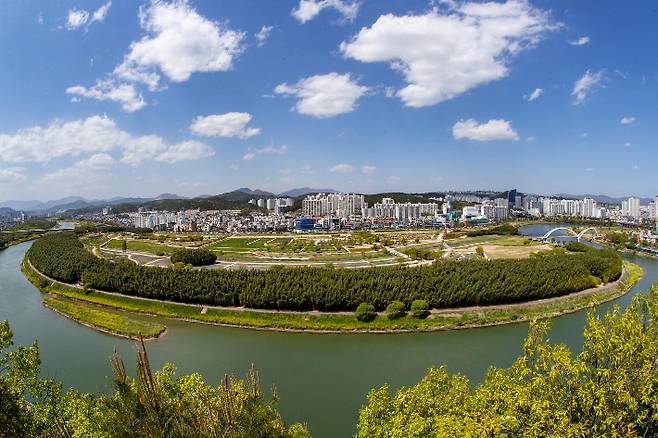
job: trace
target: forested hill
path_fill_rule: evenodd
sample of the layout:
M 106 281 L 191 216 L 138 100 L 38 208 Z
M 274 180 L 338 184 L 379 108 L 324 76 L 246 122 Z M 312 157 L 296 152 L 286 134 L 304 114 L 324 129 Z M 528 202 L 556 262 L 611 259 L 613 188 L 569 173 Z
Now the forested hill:
M 254 195 L 238 191 L 234 191 L 217 195 L 192 198 L 188 199 L 164 199 L 154 200 L 142 203 L 124 203 L 112 206 L 112 211 L 116 213 L 123 213 L 134 212 L 141 208 L 156 210 L 177 211 L 188 209 L 213 210 L 255 210 L 259 209 L 248 202 L 254 198 Z M 102 210 L 103 206 L 92 206 L 85 208 L 67 211 L 68 214 L 81 214 L 94 213 Z

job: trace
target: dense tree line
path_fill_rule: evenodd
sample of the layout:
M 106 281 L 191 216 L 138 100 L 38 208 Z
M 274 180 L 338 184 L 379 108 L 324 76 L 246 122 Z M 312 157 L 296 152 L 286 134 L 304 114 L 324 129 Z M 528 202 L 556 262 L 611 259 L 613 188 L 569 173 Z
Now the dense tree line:
M 175 251 L 171 256 L 171 263 L 178 263 L 189 264 L 193 266 L 213 265 L 217 259 L 217 257 L 213 252 L 206 249 L 181 249 Z
M 549 297 L 579 291 L 618 278 L 622 269 L 621 259 L 614 251 L 596 250 L 583 253 L 561 254 L 521 260 L 470 260 L 437 262 L 430 266 L 410 268 L 400 267 L 383 267 L 363 269 L 295 268 L 276 267 L 267 271 L 247 270 L 177 270 L 139 266 L 127 261 L 111 261 L 94 257 L 82 245 L 72 232 L 46 236 L 33 244 L 28 254 L 31 261 L 41 272 L 60 280 L 73 283 L 82 280 L 88 287 L 131 295 L 182 302 L 257 308 L 308 310 L 354 310 L 362 302 L 373 304 L 377 310 L 384 310 L 391 301 L 402 301 L 408 306 L 413 300 L 426 300 L 431 308 L 508 303 Z
M 478 229 L 471 231 L 469 231 L 465 234 L 469 237 L 473 237 L 487 235 L 518 235 L 519 233 L 518 228 L 512 225 L 508 224 L 503 224 L 498 226 Z

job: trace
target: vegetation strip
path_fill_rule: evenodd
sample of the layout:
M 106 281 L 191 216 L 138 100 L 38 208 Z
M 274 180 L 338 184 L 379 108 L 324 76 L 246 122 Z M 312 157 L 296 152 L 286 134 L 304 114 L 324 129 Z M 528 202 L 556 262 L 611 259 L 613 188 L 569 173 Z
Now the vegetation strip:
M 622 274 L 622 260 L 614 251 L 596 250 L 580 253 L 560 254 L 554 253 L 518 260 L 478 260 L 448 261 L 410 268 L 384 267 L 365 269 L 299 268 L 275 268 L 264 271 L 248 270 L 211 270 L 163 269 L 137 265 L 125 260 L 111 261 L 97 258 L 85 249 L 74 233 L 60 233 L 46 236 L 34 243 L 28 252 L 28 257 L 39 271 L 57 280 L 72 284 L 83 282 L 86 287 L 133 296 L 196 304 L 278 310 L 354 311 L 362 302 L 371 303 L 378 311 L 384 310 L 392 301 L 402 301 L 408 306 L 413 300 L 426 300 L 431 308 L 441 308 L 514 303 L 569 294 L 615 280 Z
M 643 273 L 641 266 L 624 261 L 624 273 L 615 286 L 590 289 L 592 293 L 582 293 L 564 296 L 558 299 L 504 306 L 483 307 L 472 309 L 450 309 L 432 314 L 427 319 L 419 319 L 409 315 L 394 319 L 380 316 L 369 322 L 357 320 L 352 314 L 323 314 L 316 312 L 272 312 L 220 309 L 206 306 L 206 313 L 202 313 L 203 306 L 142 299 L 96 291 L 83 292 L 80 288 L 50 281 L 31 269 L 26 256 L 22 268 L 27 278 L 44 292 L 113 308 L 165 317 L 218 325 L 267 330 L 327 333 L 385 333 L 434 331 L 480 327 L 549 318 L 577 311 L 590 306 L 594 302 L 600 303 L 612 300 L 624 294 L 642 277 Z
M 81 324 L 112 335 L 134 339 L 154 339 L 159 337 L 166 329 L 164 325 L 152 322 L 137 320 L 115 313 L 97 309 L 87 303 L 83 304 L 80 300 L 75 301 L 71 301 L 59 298 L 45 297 L 43 300 L 44 305 L 54 311 Z

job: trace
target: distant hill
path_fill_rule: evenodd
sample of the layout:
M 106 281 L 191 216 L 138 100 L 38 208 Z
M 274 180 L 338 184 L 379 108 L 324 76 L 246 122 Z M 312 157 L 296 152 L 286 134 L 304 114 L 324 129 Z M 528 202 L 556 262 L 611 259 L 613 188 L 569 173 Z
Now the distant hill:
M 612 197 L 605 195 L 596 195 L 592 194 L 576 195 L 562 193 L 553 195 L 555 197 L 559 197 L 567 199 L 578 199 L 591 198 L 595 200 L 600 203 L 611 204 L 621 204 L 623 201 L 628 199 L 628 197 Z M 640 203 L 643 205 L 647 205 L 655 199 L 649 198 L 644 198 L 640 197 Z
M 185 199 L 185 198 L 175 194 L 167 193 L 163 193 L 154 198 L 156 200 L 176 199 Z
M 251 198 L 250 199 L 254 197 L 262 197 L 266 198 L 271 197 L 276 197 L 273 193 L 259 189 L 253 190 L 249 188 L 240 188 L 232 192 L 228 192 L 223 195 L 225 195 L 233 193 L 240 193 L 245 194 L 251 196 Z
M 295 198 L 300 196 L 304 196 L 308 194 L 317 193 L 335 193 L 339 191 L 332 189 L 320 189 L 305 187 L 302 188 L 297 188 L 286 191 L 278 194 L 279 197 L 288 197 Z
M 7 207 L 0 207 L 0 218 L 15 218 L 21 215 L 18 211 L 17 211 Z

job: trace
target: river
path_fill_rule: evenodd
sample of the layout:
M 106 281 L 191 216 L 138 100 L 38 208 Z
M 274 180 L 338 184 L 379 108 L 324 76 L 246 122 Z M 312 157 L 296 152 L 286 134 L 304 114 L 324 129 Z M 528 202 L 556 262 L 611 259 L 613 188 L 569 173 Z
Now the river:
M 429 367 L 445 364 L 450 372 L 462 372 L 474 382 L 480 382 L 489 366 L 509 366 L 520 352 L 521 343 L 527 332 L 527 323 L 486 328 L 415 334 L 332 334 L 280 333 L 221 327 L 170 320 L 163 320 L 169 329 L 163 338 L 146 343 L 152 366 L 157 369 L 167 362 L 175 363 L 181 373 L 200 372 L 208 383 L 217 384 L 226 371 L 243 378 L 252 362 L 260 372 L 262 385 L 265 392 L 275 383 L 280 400 L 277 407 L 287 422 L 300 421 L 307 423 L 314 437 L 344 437 L 353 435 L 360 407 L 364 404 L 369 390 L 387 383 L 393 388 L 411 385 L 423 377 Z M 115 347 L 123 356 L 128 372 L 133 374 L 135 348 L 132 342 L 98 332 L 59 316 L 42 305 L 40 292 L 23 277 L 19 265 L 31 241 L 0 251 L 0 320 L 9 319 L 16 344 L 30 344 L 37 339 L 41 354 L 43 375 L 84 391 L 104 392 L 112 389 L 111 369 L 108 359 Z M 550 337 L 552 341 L 565 343 L 574 350 L 580 347 L 586 312 L 582 311 L 554 319 Z M 615 301 L 624 307 L 638 291 L 647 290 L 651 283 L 658 281 L 658 260 L 626 255 L 625 258 L 641 265 L 646 274 L 628 294 Z M 533 225 L 523 229 L 524 234 L 542 235 L 553 226 Z M 602 311 L 611 307 L 610 303 L 602 306 Z

